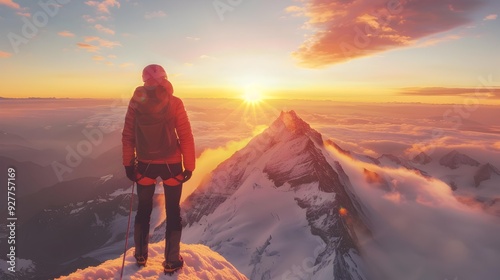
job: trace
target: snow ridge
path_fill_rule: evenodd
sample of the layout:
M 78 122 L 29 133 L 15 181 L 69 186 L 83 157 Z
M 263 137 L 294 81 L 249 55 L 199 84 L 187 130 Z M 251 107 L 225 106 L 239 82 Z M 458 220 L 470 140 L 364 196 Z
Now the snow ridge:
M 480 164 L 479 162 L 466 155 L 455 150 L 453 150 L 447 154 L 442 157 L 439 162 L 442 165 L 448 167 L 452 169 L 456 169 L 460 167 L 462 165 L 479 166 Z
M 208 279 L 243 280 L 248 278 L 243 275 L 231 264 L 222 256 L 203 245 L 194 244 L 190 245 L 186 244 L 181 244 L 181 255 L 183 256 L 185 264 L 183 268 L 173 276 L 164 275 L 163 270 L 162 263 L 164 259 L 164 242 L 150 244 L 148 262 L 146 267 L 138 267 L 133 256 L 133 248 L 129 249 L 126 256 L 124 272 L 124 279 L 142 279 L 146 280 L 161 279 L 176 279 L 180 280 L 193 279 Z M 58 278 L 56 279 L 63 280 L 98 279 L 119 279 L 120 276 L 123 254 L 118 258 L 107 261 L 98 266 L 80 269 L 69 275 Z

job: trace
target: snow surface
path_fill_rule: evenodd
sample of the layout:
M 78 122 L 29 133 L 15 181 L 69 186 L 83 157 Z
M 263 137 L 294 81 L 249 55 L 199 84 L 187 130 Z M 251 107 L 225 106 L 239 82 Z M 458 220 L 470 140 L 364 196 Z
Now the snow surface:
M 295 275 L 293 268 L 309 259 L 313 260 L 306 264 L 307 280 L 318 267 L 314 262 L 316 258 L 325 246 L 323 242 L 319 237 L 312 235 L 306 217 L 306 211 L 297 206 L 295 199 L 297 195 L 294 191 L 288 188 L 273 188 L 274 184 L 261 175 L 260 171 L 253 171 L 248 177 L 235 194 L 218 208 L 213 214 L 202 218 L 199 222 L 183 230 L 183 242 L 200 242 L 205 243 L 225 256 L 243 273 L 252 279 L 251 275 L 262 274 L 268 274 L 272 271 L 272 279 Z M 254 187 L 258 190 L 254 192 Z
M 171 276 L 164 274 L 162 264 L 164 260 L 164 242 L 150 244 L 149 251 L 149 259 L 146 267 L 138 267 L 133 256 L 133 248 L 129 249 L 126 255 L 123 279 L 145 279 L 180 279 L 208 279 L 229 280 L 248 279 L 242 274 L 222 256 L 203 245 L 195 244 L 185 244 L 181 243 L 181 254 L 184 259 L 185 265 L 179 272 Z M 55 279 L 68 280 L 95 279 L 120 279 L 121 269 L 123 254 L 118 258 L 107 261 L 98 266 L 81 269 L 67 276 L 63 276 Z

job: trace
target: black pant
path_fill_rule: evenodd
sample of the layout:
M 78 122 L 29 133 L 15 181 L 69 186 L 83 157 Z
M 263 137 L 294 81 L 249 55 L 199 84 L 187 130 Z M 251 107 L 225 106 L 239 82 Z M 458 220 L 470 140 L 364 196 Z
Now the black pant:
M 169 232 L 182 229 L 180 211 L 180 199 L 182 192 L 182 183 L 177 186 L 168 186 L 164 185 L 165 205 L 167 220 L 166 231 Z M 135 219 L 135 224 L 140 226 L 143 232 L 145 233 L 149 232 L 151 214 L 153 206 L 153 197 L 155 189 L 155 185 L 149 185 L 145 186 L 137 183 L 138 207 Z M 182 163 L 170 164 L 150 164 L 139 162 L 138 167 L 139 173 L 145 176 L 153 179 L 159 176 L 164 180 L 176 176 L 182 172 Z

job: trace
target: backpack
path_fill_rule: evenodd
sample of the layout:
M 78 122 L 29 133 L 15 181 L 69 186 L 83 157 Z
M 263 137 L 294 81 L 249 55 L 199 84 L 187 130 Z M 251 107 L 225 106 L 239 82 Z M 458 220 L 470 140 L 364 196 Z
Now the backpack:
M 174 154 L 179 144 L 178 138 L 175 129 L 175 118 L 170 107 L 170 97 L 164 87 L 160 86 L 149 90 L 143 87 L 139 87 L 134 94 L 135 106 L 135 131 L 136 149 L 137 157 L 142 160 L 158 160 L 163 159 Z

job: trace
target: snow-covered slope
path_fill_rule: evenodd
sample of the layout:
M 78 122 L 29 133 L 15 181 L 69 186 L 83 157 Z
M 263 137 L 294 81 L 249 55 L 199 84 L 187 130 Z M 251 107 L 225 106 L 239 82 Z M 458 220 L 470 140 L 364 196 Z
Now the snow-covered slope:
M 500 170 L 496 168 L 496 167 L 489 163 L 486 163 L 479 168 L 474 175 L 474 179 L 475 187 L 480 187 L 481 183 L 485 184 L 489 181 L 496 181 L 498 182 L 500 178 Z M 496 186 L 499 187 L 500 189 L 500 186 Z
M 455 150 L 453 150 L 447 154 L 442 157 L 439 162 L 442 165 L 448 167 L 452 169 L 456 169 L 463 165 L 476 166 L 476 167 L 480 165 L 480 163 L 465 154 L 459 152 Z
M 186 199 L 182 207 L 187 225 L 183 233 L 183 241 L 189 243 L 203 243 L 220 253 L 251 279 L 335 279 L 339 280 L 366 279 L 363 269 L 364 264 L 359 254 L 353 227 L 363 227 L 358 210 L 350 195 L 348 178 L 334 159 L 325 157 L 326 152 L 321 135 L 291 111 L 282 114 L 268 129 L 251 140 L 248 145 L 221 164 L 211 173 L 211 177 Z M 339 213 L 349 213 L 347 218 Z
M 133 256 L 133 248 L 127 251 L 123 275 L 123 279 L 180 279 L 202 279 L 210 280 L 214 279 L 229 280 L 242 280 L 247 278 L 243 275 L 231 264 L 222 256 L 203 245 L 193 245 L 181 244 L 181 255 L 184 257 L 185 265 L 182 270 L 172 276 L 164 275 L 162 264 L 164 260 L 164 242 L 150 244 L 148 262 L 146 267 L 138 267 Z M 123 255 L 121 257 L 107 261 L 97 266 L 80 269 L 69 275 L 58 278 L 56 279 L 65 280 L 98 279 L 120 279 L 121 270 Z

